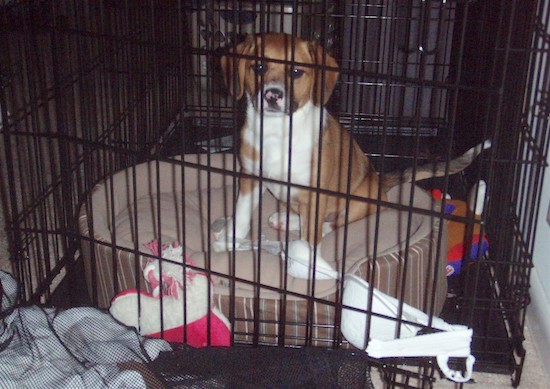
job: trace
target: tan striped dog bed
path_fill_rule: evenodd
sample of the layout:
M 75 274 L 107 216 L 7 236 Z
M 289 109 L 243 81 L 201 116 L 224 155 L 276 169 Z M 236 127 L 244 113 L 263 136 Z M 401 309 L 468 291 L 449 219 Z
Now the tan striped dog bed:
M 232 322 L 235 342 L 295 345 L 331 345 L 342 342 L 338 326 L 339 311 L 336 307 L 341 296 L 340 281 L 296 279 L 284 272 L 283 263 L 279 257 L 264 251 L 242 251 L 234 253 L 215 253 L 209 249 L 211 223 L 219 217 L 231 214 L 236 195 L 235 186 L 237 182 L 233 174 L 223 174 L 224 170 L 234 172 L 233 156 L 229 154 L 187 155 L 184 161 L 144 163 L 117 173 L 97 185 L 81 208 L 80 219 L 81 245 L 89 291 L 96 296 L 98 305 L 105 309 L 118 291 L 146 284 L 140 278 L 144 259 L 139 253 L 149 254 L 143 245 L 156 238 L 163 243 L 182 242 L 196 265 L 211 270 L 215 303 Z M 390 203 L 409 204 L 413 189 L 413 207 L 409 210 L 384 209 L 380 214 L 350 224 L 347 229 L 341 228 L 325 236 L 319 247 L 321 255 L 337 269 L 361 276 L 383 292 L 399 298 L 429 314 L 439 314 L 446 297 L 447 283 L 445 272 L 446 244 L 445 228 L 439 229 L 439 216 L 431 216 L 417 209 L 439 210 L 429 195 L 418 187 L 404 185 L 392 189 L 389 194 Z M 261 214 L 263 222 L 258 226 L 258 210 L 253 221 L 252 237 L 258 237 L 258 231 L 269 240 L 284 240 L 284 234 L 269 227 L 266 220 L 280 205 L 267 191 L 262 200 Z M 199 169 L 195 164 L 216 169 Z M 290 239 L 298 239 L 291 234 Z

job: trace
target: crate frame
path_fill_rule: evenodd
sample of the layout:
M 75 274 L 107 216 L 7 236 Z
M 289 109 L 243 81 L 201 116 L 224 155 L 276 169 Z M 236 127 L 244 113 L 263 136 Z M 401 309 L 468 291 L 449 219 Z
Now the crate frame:
M 194 2 L 170 0 L 143 5 L 131 2 L 63 0 L 58 2 L 36 1 L 6 2 L 0 4 L 0 58 L 2 62 L 0 104 L 2 143 L 0 147 L 3 207 L 13 272 L 21 284 L 22 302 L 52 303 L 67 287 L 70 292 L 74 286 L 70 281 L 79 270 L 78 209 L 96 182 L 119 170 L 147 160 L 169 160 L 176 149 L 180 154 L 197 149 L 193 142 L 217 138 L 215 131 L 220 125 L 228 135 L 236 136 L 238 125 L 235 103 L 213 88 L 214 71 L 209 65 L 197 71 L 196 60 L 215 61 L 221 56 L 217 42 L 201 47 L 189 19 L 219 11 L 220 2 L 207 1 L 203 9 Z M 501 2 L 451 1 L 452 43 L 448 34 L 443 41 L 456 49 L 443 55 L 446 72 L 442 79 L 417 77 L 374 70 L 352 61 L 342 71 L 345 81 L 329 105 L 381 169 L 424 162 L 434 150 L 448 159 L 475 139 L 493 138 L 493 148 L 488 159 L 480 161 L 475 174 L 460 177 L 457 183 L 447 176 L 443 181 L 444 190 L 460 188 L 458 195 L 480 178 L 486 178 L 491 196 L 480 224 L 493 238 L 490 255 L 468 265 L 468 277 L 460 277 L 451 285 L 459 292 L 450 299 L 445 316 L 481 329 L 472 346 L 481 370 L 511 374 L 514 387 L 519 384 L 526 352 L 522 346 L 536 223 L 540 206 L 540 195 L 549 142 L 549 95 L 548 0 L 539 0 L 521 11 L 520 0 Z M 361 112 L 365 107 L 346 103 L 348 82 L 356 76 L 375 79 L 380 90 L 396 81 L 415 89 L 416 107 L 406 119 L 381 111 Z M 333 50 L 336 56 L 352 55 L 345 42 L 349 37 L 337 33 L 346 27 L 355 3 L 293 1 L 290 6 L 321 7 L 319 29 L 308 33 Z M 382 364 L 392 385 L 400 386 L 398 375 L 419 379 L 421 387 L 433 385 L 434 361 L 398 361 Z M 424 117 L 420 100 L 424 90 L 441 88 L 436 117 Z M 410 19 L 421 24 L 418 14 L 428 18 L 427 26 L 439 20 L 430 13 L 443 7 L 439 1 L 419 1 Z M 263 1 L 257 4 L 259 17 L 279 14 L 284 5 Z M 399 8 L 403 3 L 397 0 L 385 7 L 375 0 L 366 5 L 383 14 Z M 295 14 L 284 12 L 291 22 L 290 33 L 305 33 Z M 489 334 L 489 323 L 500 322 L 501 334 Z M 417 47 L 415 55 L 421 70 L 427 59 Z M 245 2 L 230 1 L 221 3 L 239 10 Z M 404 373 L 406 364 L 417 365 L 420 372 Z M 486 61 L 471 60 L 478 52 L 487 55 Z M 378 96 L 389 106 L 389 98 L 380 91 Z M 412 146 L 396 152 L 391 145 Z M 505 350 L 496 350 L 493 345 L 505 342 Z M 481 131 L 471 135 L 472 126 L 481 127 Z M 197 91 L 199 100 L 185 91 Z M 197 79 L 207 82 L 197 89 Z M 502 217 L 510 227 L 502 229 Z M 504 176 L 507 185 L 499 185 Z

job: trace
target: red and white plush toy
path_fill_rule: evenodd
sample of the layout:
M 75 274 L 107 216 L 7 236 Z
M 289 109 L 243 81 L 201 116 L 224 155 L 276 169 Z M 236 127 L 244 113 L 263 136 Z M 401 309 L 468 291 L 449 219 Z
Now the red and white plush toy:
M 209 280 L 206 274 L 189 269 L 185 269 L 185 279 L 184 281 L 183 247 L 177 244 L 166 246 L 160 250 L 157 241 L 153 241 L 146 245 L 154 255 L 158 255 L 160 251 L 163 259 L 161 276 L 159 260 L 151 259 L 143 270 L 144 279 L 151 285 L 152 293 L 130 289 L 124 291 L 115 296 L 111 303 L 110 312 L 114 318 L 126 325 L 136 328 L 141 335 L 164 339 L 171 342 L 184 342 L 192 347 L 219 346 L 230 346 L 230 324 L 226 317 L 216 308 L 212 306 L 212 301 L 208 297 L 208 286 Z M 192 265 L 191 259 L 187 257 L 185 263 Z M 162 302 L 162 332 L 161 329 L 161 298 Z M 214 295 L 211 289 L 210 296 Z M 185 295 L 185 305 L 183 300 Z

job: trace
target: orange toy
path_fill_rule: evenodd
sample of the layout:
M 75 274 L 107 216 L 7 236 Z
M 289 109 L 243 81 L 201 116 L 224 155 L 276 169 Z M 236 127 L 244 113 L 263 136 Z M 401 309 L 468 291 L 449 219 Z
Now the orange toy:
M 484 255 L 489 250 L 489 242 L 485 234 L 481 235 L 481 225 L 478 223 L 468 223 L 450 220 L 448 222 L 448 237 L 447 266 L 446 268 L 447 276 L 457 275 L 461 270 L 463 262 L 469 260 L 476 260 Z M 485 184 L 482 180 L 470 193 L 469 199 L 476 200 L 476 205 L 468 207 L 467 201 L 459 200 L 446 200 L 445 213 L 465 217 L 473 217 L 477 220 L 480 220 L 484 198 Z M 433 197 L 437 200 L 441 201 L 442 197 L 441 191 L 436 189 L 431 191 Z M 476 191 L 480 191 L 476 198 Z

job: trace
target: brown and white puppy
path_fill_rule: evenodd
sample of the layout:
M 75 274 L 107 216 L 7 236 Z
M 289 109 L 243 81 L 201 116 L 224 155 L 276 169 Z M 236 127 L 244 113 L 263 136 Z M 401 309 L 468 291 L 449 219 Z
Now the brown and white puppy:
M 230 93 L 237 99 L 247 96 L 246 120 L 241 132 L 240 161 L 242 172 L 254 176 L 268 178 L 261 186 L 270 190 L 277 199 L 293 210 L 288 221 L 286 211 L 272 215 L 269 220 L 274 228 L 301 229 L 301 237 L 314 246 L 322 239 L 324 222 L 329 222 L 332 228 L 358 220 L 375 211 L 377 206 L 372 202 L 351 200 L 346 214 L 346 199 L 342 196 L 329 195 L 326 191 L 350 194 L 362 198 L 386 200 L 386 191 L 392 186 L 411 179 L 410 171 L 388 176 L 381 186 L 377 173 L 368 159 L 350 135 L 324 107 L 334 88 L 338 75 L 338 64 L 318 43 L 307 41 L 284 34 L 266 34 L 248 37 L 226 56 L 222 57 L 221 64 Z M 234 217 L 236 246 L 248 235 L 252 215 L 261 195 L 258 179 L 240 177 L 239 192 Z M 218 240 L 217 249 L 231 249 L 233 244 L 227 238 L 230 233 L 226 231 Z M 416 180 L 438 175 L 431 166 L 425 171 L 417 169 Z M 461 170 L 470 163 L 475 155 L 459 163 L 459 170 L 451 166 L 451 174 Z M 227 226 L 229 232 L 233 227 Z

